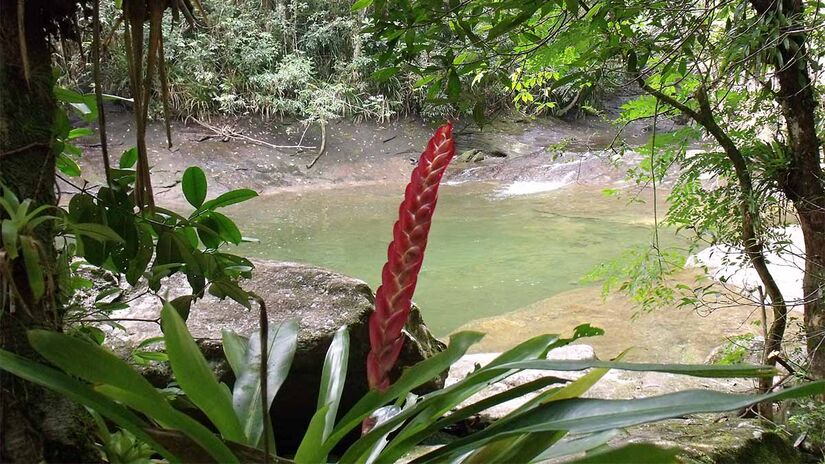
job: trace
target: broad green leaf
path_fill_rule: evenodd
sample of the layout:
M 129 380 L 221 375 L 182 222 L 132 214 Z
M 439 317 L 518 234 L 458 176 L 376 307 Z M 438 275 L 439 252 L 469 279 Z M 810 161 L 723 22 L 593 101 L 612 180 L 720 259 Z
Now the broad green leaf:
M 198 208 L 202 205 L 206 197 L 207 191 L 207 179 L 202 169 L 193 165 L 185 170 L 182 179 L 182 190 L 186 199 L 193 207 Z
M 474 452 L 467 462 L 483 463 L 488 462 L 527 462 L 550 447 L 567 433 L 563 431 L 545 431 L 521 436 L 510 436 L 492 443 Z M 608 369 L 594 369 L 578 379 L 559 389 L 550 390 L 540 394 L 526 402 L 507 416 L 477 435 L 480 438 L 488 434 L 494 434 L 499 427 L 506 427 L 509 418 L 534 407 L 539 404 L 579 397 L 585 393 L 608 373 Z M 620 360 L 627 354 L 626 350 L 615 359 Z
M 644 444 L 643 443 L 626 445 L 620 448 L 610 450 L 603 452 L 590 455 L 567 463 L 568 464 L 602 464 L 606 463 L 615 464 L 638 464 L 643 462 L 647 464 L 677 464 L 683 462 L 678 457 L 679 449 L 669 449 L 650 444 Z
M 355 11 L 369 7 L 373 2 L 373 0 L 356 0 L 351 7 L 351 11 Z
M 602 432 L 573 437 L 566 441 L 560 442 L 536 456 L 533 462 L 539 462 L 551 460 L 556 460 L 559 458 L 592 450 L 608 443 L 610 440 L 619 435 L 620 430 L 613 429 Z
M 325 426 L 323 438 L 318 444 L 327 439 L 332 432 L 346 379 L 349 355 L 349 335 L 347 326 L 342 326 L 337 331 L 327 352 L 323 369 L 318 401 L 318 409 L 329 405 Z
M 485 443 L 506 435 L 550 431 L 567 431 L 573 433 L 593 433 L 693 414 L 730 411 L 750 406 L 759 402 L 804 397 L 825 392 L 825 381 L 817 381 L 774 393 L 759 395 L 741 395 L 702 390 L 691 390 L 646 398 L 626 400 L 570 399 L 546 403 L 510 419 L 487 439 L 459 440 L 412 461 L 416 463 L 441 462 L 445 456 L 462 454 L 472 450 Z
M 248 309 L 251 309 L 251 306 L 249 293 L 240 288 L 237 284 L 227 280 L 218 280 L 211 283 L 208 290 L 210 294 L 219 298 L 220 300 L 228 297 L 242 305 Z
M 75 128 L 70 130 L 68 135 L 67 140 L 71 140 L 82 137 L 86 136 L 90 136 L 94 134 L 92 130 L 88 128 Z
M 193 302 L 195 297 L 192 295 L 183 295 L 168 302 L 178 313 L 183 321 L 186 322 L 188 319 L 191 310 L 191 306 Z
M 261 339 L 260 334 L 253 334 L 249 339 L 248 346 L 242 369 L 238 376 L 233 389 L 232 400 L 234 410 L 241 422 L 245 442 L 252 446 L 257 446 L 262 438 L 264 430 L 264 414 L 261 403 Z M 299 327 L 297 321 L 290 321 L 269 328 L 267 339 L 267 392 L 266 405 L 271 405 L 277 392 L 288 375 L 297 346 L 297 340 Z M 267 406 L 266 414 L 270 413 Z
M 121 243 L 125 241 L 116 232 L 106 225 L 94 223 L 76 223 L 74 224 L 70 224 L 70 227 L 75 234 L 85 236 L 100 241 L 111 241 Z
M 95 385 L 95 390 L 170 427 L 185 433 L 220 462 L 238 462 L 236 458 L 226 445 L 202 425 L 188 416 L 175 410 L 168 402 L 144 377 L 134 370 L 127 363 L 105 348 L 65 334 L 43 330 L 33 330 L 28 332 L 29 341 L 33 348 L 47 360 L 70 374 L 85 380 Z
M 221 239 L 227 242 L 232 243 L 237 245 L 241 242 L 242 236 L 236 224 L 226 216 L 220 213 L 213 211 L 207 213 L 211 219 L 214 220 L 218 230 L 217 231 Z
M 365 459 L 378 442 L 410 417 L 414 417 L 383 451 L 378 462 L 394 462 L 425 437 L 419 435 L 431 427 L 434 422 L 463 401 L 487 386 L 505 378 L 517 371 L 493 369 L 497 365 L 523 359 L 534 359 L 545 355 L 549 346 L 559 341 L 556 335 L 541 335 L 526 341 L 497 357 L 487 366 L 474 372 L 461 381 L 448 387 L 425 396 L 413 406 L 405 409 L 400 413 L 376 426 L 371 432 L 361 438 L 347 450 L 342 460 L 359 461 Z
M 35 301 L 39 300 L 45 295 L 45 278 L 43 270 L 44 268 L 41 263 L 40 254 L 37 241 L 26 235 L 20 236 L 20 242 L 27 278 L 32 295 Z
M 243 371 L 248 343 L 248 339 L 239 335 L 231 330 L 226 329 L 222 329 L 222 344 L 224 353 L 229 364 L 236 378 L 240 376 Z
M 376 71 L 371 75 L 372 79 L 378 82 L 383 82 L 395 75 L 400 71 L 400 67 L 391 67 L 387 68 L 384 68 Z
M 72 159 L 64 153 L 59 153 L 55 160 L 57 169 L 61 172 L 71 177 L 77 177 L 81 175 L 82 171 L 77 162 Z
M 143 430 L 148 424 L 130 411 L 95 391 L 88 385 L 52 368 L 0 349 L 0 369 L 26 380 L 50 389 L 64 396 L 97 412 L 124 429 L 129 431 L 141 440 L 152 446 L 154 450 L 160 453 L 167 459 L 173 462 L 181 462 Z
M 318 444 L 323 442 L 323 436 L 327 427 L 327 414 L 330 408 L 329 404 L 320 408 L 314 413 L 309 425 L 304 433 L 304 436 L 294 458 L 295 464 L 313 464 L 321 462 L 326 462 L 326 460 L 321 460 L 318 456 Z
M 310 426 L 311 431 L 313 425 L 320 425 L 320 430 L 315 430 L 312 434 L 308 431 L 304 436 L 296 456 L 296 462 L 326 462 L 326 456 L 321 453 L 323 443 L 330 435 L 334 427 L 346 377 L 349 351 L 349 335 L 347 326 L 342 326 L 336 333 L 327 352 L 323 369 L 318 400 L 317 409 Z
M 138 157 L 138 152 L 136 147 L 132 147 L 123 152 L 119 161 L 119 166 L 121 169 L 125 169 L 134 167 L 137 161 Z
M 451 335 L 449 344 L 447 349 L 405 370 L 401 376 L 386 392 L 380 393 L 373 390 L 369 392 L 357 402 L 337 424 L 330 437 L 324 444 L 324 454 L 328 454 L 336 444 L 375 410 L 427 382 L 443 372 L 464 355 L 469 348 L 483 337 L 482 333 L 466 331 Z
M 248 189 L 236 189 L 220 195 L 216 198 L 205 202 L 198 210 L 213 210 L 218 208 L 227 206 L 245 201 L 258 196 L 258 195 L 255 191 Z
M 6 252 L 9 259 L 13 260 L 18 257 L 18 229 L 15 222 L 9 219 L 0 220 L 0 233 L 2 238 L 3 248 Z
M 188 399 L 197 406 L 210 420 L 226 439 L 238 442 L 244 441 L 241 425 L 233 411 L 231 402 L 220 386 L 206 360 L 186 327 L 184 322 L 177 311 L 165 301 L 161 313 L 166 349 L 176 382 L 186 394 Z
M 107 384 L 119 389 L 133 392 L 144 398 L 147 404 L 155 403 L 164 404 L 166 400 L 145 378 L 135 371 L 131 367 L 109 350 L 65 334 L 42 330 L 33 330 L 28 333 L 28 337 L 33 348 L 45 358 L 68 373 L 77 376 L 97 385 L 103 385 Z
M 150 263 L 154 253 L 155 245 L 153 240 L 151 227 L 143 223 L 136 224 L 137 238 L 137 247 L 135 256 L 128 261 L 126 272 L 126 280 L 131 285 L 137 284 L 147 267 Z
M 399 456 L 404 454 L 430 436 L 450 425 L 461 421 L 492 407 L 523 396 L 554 384 L 566 382 L 568 380 L 548 376 L 510 389 L 471 404 L 448 414 L 437 420 L 432 422 L 425 428 L 407 437 L 403 441 L 393 444 L 392 452 L 381 456 L 378 462 L 391 462 Z
M 598 360 L 566 361 L 538 360 L 532 360 L 509 363 L 498 367 L 513 369 L 531 369 L 565 371 L 579 371 L 594 368 L 604 368 L 633 371 L 652 372 L 661 372 L 699 377 L 726 378 L 770 377 L 776 373 L 775 369 L 769 366 L 747 365 L 669 364 L 635 363 L 602 361 Z

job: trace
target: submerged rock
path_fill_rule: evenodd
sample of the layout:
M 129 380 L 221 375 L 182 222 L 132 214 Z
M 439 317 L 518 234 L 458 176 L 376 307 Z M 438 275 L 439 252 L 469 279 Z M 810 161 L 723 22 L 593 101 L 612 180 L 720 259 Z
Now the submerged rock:
M 365 365 L 369 348 L 368 319 L 374 304 L 374 296 L 368 285 L 362 281 L 320 268 L 302 264 L 264 261 L 253 261 L 256 267 L 252 279 L 242 282 L 243 287 L 260 295 L 266 303 L 271 325 L 295 319 L 300 325 L 298 348 L 289 375 L 275 398 L 272 414 L 279 450 L 295 449 L 315 410 L 325 354 L 337 329 L 343 325 L 349 326 L 351 342 L 347 378 L 339 414 L 343 414 L 368 390 Z M 228 329 L 246 337 L 257 332 L 259 325 L 258 310 L 249 311 L 234 302 L 218 300 L 210 294 L 193 305 L 187 325 L 221 380 L 231 385 L 234 379 L 223 354 L 220 330 Z M 422 320 L 418 309 L 414 308 L 410 321 L 404 331 L 405 341 L 395 376 L 399 375 L 402 369 L 416 364 L 443 349 L 444 345 L 432 336 Z M 113 344 L 122 352 L 129 353 L 141 340 L 161 335 L 158 325 L 124 322 L 128 333 L 115 332 Z M 160 306 L 151 297 L 137 299 L 127 314 L 121 313 L 114 317 L 156 318 Z M 156 386 L 164 386 L 173 378 L 165 364 L 154 363 L 145 373 Z M 185 280 L 181 278 L 168 283 L 171 298 L 189 290 Z M 442 387 L 446 373 L 425 388 L 430 390 Z

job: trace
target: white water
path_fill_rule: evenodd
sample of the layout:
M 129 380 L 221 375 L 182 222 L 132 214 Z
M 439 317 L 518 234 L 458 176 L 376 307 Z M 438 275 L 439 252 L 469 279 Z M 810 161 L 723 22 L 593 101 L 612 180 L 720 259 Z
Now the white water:
M 559 179 L 550 181 L 516 181 L 504 187 L 496 193 L 500 196 L 510 196 L 527 195 L 553 191 L 558 190 L 574 182 L 576 176 L 576 172 L 569 172 Z

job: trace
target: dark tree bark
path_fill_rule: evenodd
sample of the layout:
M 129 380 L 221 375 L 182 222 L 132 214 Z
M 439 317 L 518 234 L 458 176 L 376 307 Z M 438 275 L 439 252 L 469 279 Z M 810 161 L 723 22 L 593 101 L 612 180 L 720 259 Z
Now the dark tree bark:
M 55 204 L 55 160 L 51 150 L 52 132 L 55 105 L 52 89 L 53 82 L 48 34 L 57 30 L 57 25 L 76 9 L 74 2 L 67 0 L 0 0 L 0 181 L 20 198 L 31 198 L 35 204 Z M 88 414 L 77 405 L 58 395 L 0 371 L 0 462 L 101 462 L 100 454 L 93 444 Z M 62 329 L 62 317 L 55 286 L 48 286 L 46 295 L 36 302 L 31 296 L 23 266 L 17 266 L 10 275 L 0 274 L 0 292 L 5 292 L 0 309 L 0 347 L 23 356 L 36 358 L 26 339 L 26 331 L 33 328 Z M 43 265 L 47 273 L 54 275 L 55 257 L 53 230 L 43 226 L 37 232 L 37 238 L 47 251 L 48 258 Z M 7 291 L 11 286 L 18 289 L 18 293 Z
M 781 7 L 790 22 L 788 29 L 800 32 L 788 33 L 788 41 L 779 41 L 777 48 L 783 59 L 775 63 L 778 86 L 777 101 L 780 105 L 786 128 L 787 144 L 791 160 L 787 170 L 776 180 L 783 191 L 795 205 L 804 237 L 806 261 L 803 283 L 805 329 L 811 373 L 817 378 L 825 378 L 825 181 L 820 154 L 821 142 L 816 135 L 816 102 L 808 68 L 805 27 L 803 20 L 803 2 L 796 0 L 752 0 L 753 8 L 761 15 Z

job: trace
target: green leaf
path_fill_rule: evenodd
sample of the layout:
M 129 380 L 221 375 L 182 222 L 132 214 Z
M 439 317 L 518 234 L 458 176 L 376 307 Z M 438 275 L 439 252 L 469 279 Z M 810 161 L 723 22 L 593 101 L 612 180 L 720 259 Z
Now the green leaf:
M 323 438 L 319 445 L 328 438 L 334 425 L 346 378 L 349 353 L 349 335 L 347 326 L 342 326 L 337 331 L 327 352 L 322 373 L 318 403 L 318 408 L 329 406 Z
M 18 230 L 15 222 L 9 219 L 0 220 L 0 233 L 2 237 L 3 248 L 6 252 L 9 259 L 13 260 L 18 257 Z
M 620 448 L 610 450 L 600 453 L 592 454 L 568 463 L 569 464 L 602 464 L 606 463 L 617 464 L 638 464 L 642 462 L 650 464 L 677 464 L 683 461 L 678 459 L 679 449 L 674 449 L 662 448 L 656 445 L 639 443 L 626 445 Z
M 565 6 L 567 10 L 571 13 L 577 13 L 579 9 L 579 1 L 577 0 L 565 0 Z
M 223 207 L 242 202 L 258 196 L 256 192 L 250 189 L 236 189 L 220 195 L 216 198 L 205 202 L 198 210 L 212 210 Z
M 233 389 L 232 401 L 235 413 L 242 423 L 243 433 L 247 443 L 252 446 L 257 446 L 262 438 L 264 429 L 264 418 L 261 402 L 261 340 L 260 334 L 253 334 L 249 339 L 248 347 L 241 372 L 238 376 Z M 291 321 L 269 328 L 267 339 L 267 393 L 266 404 L 271 405 L 277 392 L 288 375 L 297 346 L 297 340 L 299 327 L 297 321 Z
M 556 460 L 559 458 L 589 451 L 602 446 L 608 443 L 612 439 L 619 435 L 620 430 L 614 429 L 607 431 L 579 436 L 557 444 L 546 450 L 534 458 L 533 462 L 541 462 L 549 460 Z M 527 437 L 532 437 L 532 434 L 528 434 Z
M 100 241 L 111 241 L 121 243 L 125 242 L 120 236 L 109 227 L 102 224 L 92 223 L 72 223 L 70 226 L 75 235 L 88 237 Z
M 379 83 L 387 80 L 398 73 L 400 71 L 400 67 L 387 67 L 389 68 L 384 68 L 376 71 L 371 75 L 372 79 Z
M 196 405 L 210 420 L 220 432 L 225 439 L 243 443 L 243 434 L 240 423 L 232 408 L 232 405 L 224 390 L 222 390 L 206 360 L 185 325 L 177 310 L 164 301 L 161 317 L 163 325 L 166 349 L 176 381 L 192 403 Z
M 239 335 L 231 330 L 226 329 L 222 329 L 222 346 L 227 360 L 236 378 L 240 376 L 243 371 L 245 363 L 245 359 L 248 343 L 248 339 Z
M 217 226 L 217 231 L 220 238 L 224 241 L 238 245 L 241 242 L 242 236 L 236 224 L 226 216 L 220 213 L 213 211 L 208 213 L 209 217 L 213 220 Z
M 775 369 L 769 366 L 744 365 L 668 364 L 637 363 L 615 362 L 595 360 L 572 361 L 532 360 L 509 363 L 498 367 L 500 368 L 517 369 L 531 369 L 565 371 L 579 371 L 594 368 L 605 368 L 631 371 L 652 372 L 661 372 L 699 377 L 726 378 L 769 377 L 775 375 Z
M 169 427 L 179 430 L 191 438 L 219 462 L 239 462 L 226 445 L 200 423 L 171 407 L 167 400 L 142 376 L 121 359 L 103 347 L 57 332 L 41 330 L 33 330 L 28 332 L 29 341 L 33 348 L 45 358 L 68 373 L 94 384 L 97 391 L 138 411 Z
M 37 241 L 27 235 L 20 236 L 20 243 L 27 277 L 31 293 L 36 302 L 45 295 L 45 279 L 43 270 L 44 268 L 41 263 L 40 254 Z
M 520 13 L 518 15 L 509 17 L 500 21 L 488 31 L 487 41 L 491 41 L 511 31 L 532 17 L 538 8 L 541 2 L 537 2 L 535 5 L 527 7 Z
M 126 169 L 134 167 L 137 161 L 138 157 L 138 152 L 136 147 L 132 147 L 123 152 L 119 161 L 119 167 L 122 169 Z
M 148 444 L 167 459 L 173 462 L 181 462 L 150 436 L 144 432 L 145 422 L 127 409 L 95 391 L 88 385 L 52 368 L 0 349 L 0 369 L 26 380 L 50 389 L 66 397 L 71 400 L 90 408 L 133 434 L 142 441 Z
M 493 442 L 474 452 L 469 461 L 483 463 L 487 461 L 510 462 L 530 462 L 538 455 L 549 448 L 567 433 L 563 431 L 544 431 L 536 433 L 510 436 Z M 592 370 L 580 378 L 559 389 L 555 389 L 544 392 L 531 399 L 516 409 L 509 415 L 487 429 L 474 436 L 481 439 L 486 435 L 496 433 L 497 427 L 505 427 L 509 418 L 543 403 L 579 397 L 585 393 L 608 373 L 608 369 L 600 368 Z M 601 329 L 593 330 L 587 325 L 578 327 L 571 341 L 589 333 L 598 333 Z M 626 355 L 626 350 L 615 359 L 620 360 Z
M 373 0 L 356 0 L 352 6 L 351 7 L 351 11 L 355 11 L 369 7 L 373 2 Z
M 88 128 L 75 128 L 70 130 L 68 135 L 67 140 L 71 140 L 82 137 L 86 136 L 90 136 L 94 134 L 92 130 Z
M 328 457 L 319 452 L 323 449 L 322 445 L 332 432 L 337 414 L 346 377 L 349 351 L 349 334 L 346 326 L 342 326 L 337 331 L 327 352 L 323 369 L 316 413 L 311 420 L 310 429 L 304 436 L 295 458 L 296 462 L 303 463 L 326 462 Z M 317 430 L 313 429 L 313 425 L 319 426 Z
M 207 191 L 207 179 L 202 169 L 195 166 L 193 166 L 186 169 L 182 178 L 182 188 L 184 195 L 187 200 L 193 207 L 198 208 L 202 205 L 206 197 Z
M 803 397 L 825 392 L 825 381 L 817 381 L 770 394 L 758 395 L 741 395 L 702 390 L 691 390 L 646 398 L 626 400 L 570 399 L 546 403 L 509 419 L 486 439 L 458 440 L 412 462 L 418 463 L 441 462 L 447 455 L 459 455 L 472 450 L 489 441 L 511 434 L 516 434 L 549 431 L 566 431 L 574 433 L 592 433 L 678 417 L 689 414 L 721 412 L 743 408 L 764 401 Z
M 316 411 L 311 419 L 300 445 L 293 459 L 296 464 L 313 464 L 328 461 L 324 460 L 319 460 L 318 453 L 318 444 L 323 442 L 323 437 L 327 424 L 327 415 L 331 405 L 325 405 Z
M 178 313 L 183 321 L 186 322 L 189 316 L 192 304 L 195 298 L 194 295 L 183 295 L 168 302 Z
M 76 177 L 80 176 L 82 172 L 78 164 L 68 156 L 64 153 L 59 153 L 55 160 L 57 169 L 61 172 L 71 177 Z
M 566 382 L 566 379 L 547 376 L 510 389 L 451 412 L 437 420 L 433 421 L 428 425 L 414 434 L 408 436 L 399 442 L 394 442 L 392 451 L 386 451 L 380 457 L 378 462 L 390 462 L 397 459 L 398 455 L 403 455 L 427 438 L 448 426 L 457 423 L 492 407 L 523 396 L 551 385 Z
M 334 429 L 330 437 L 324 444 L 323 454 L 327 454 L 339 441 L 357 426 L 376 409 L 404 395 L 408 392 L 427 382 L 446 370 L 463 355 L 472 346 L 485 336 L 481 333 L 467 331 L 456 333 L 450 336 L 450 342 L 447 349 L 405 370 L 399 379 L 385 392 L 381 393 L 371 390 L 355 404 L 339 422 Z
M 240 288 L 237 284 L 226 280 L 218 280 L 211 283 L 208 290 L 210 294 L 222 300 L 228 297 L 242 305 L 248 309 L 251 309 L 250 297 L 249 293 Z

